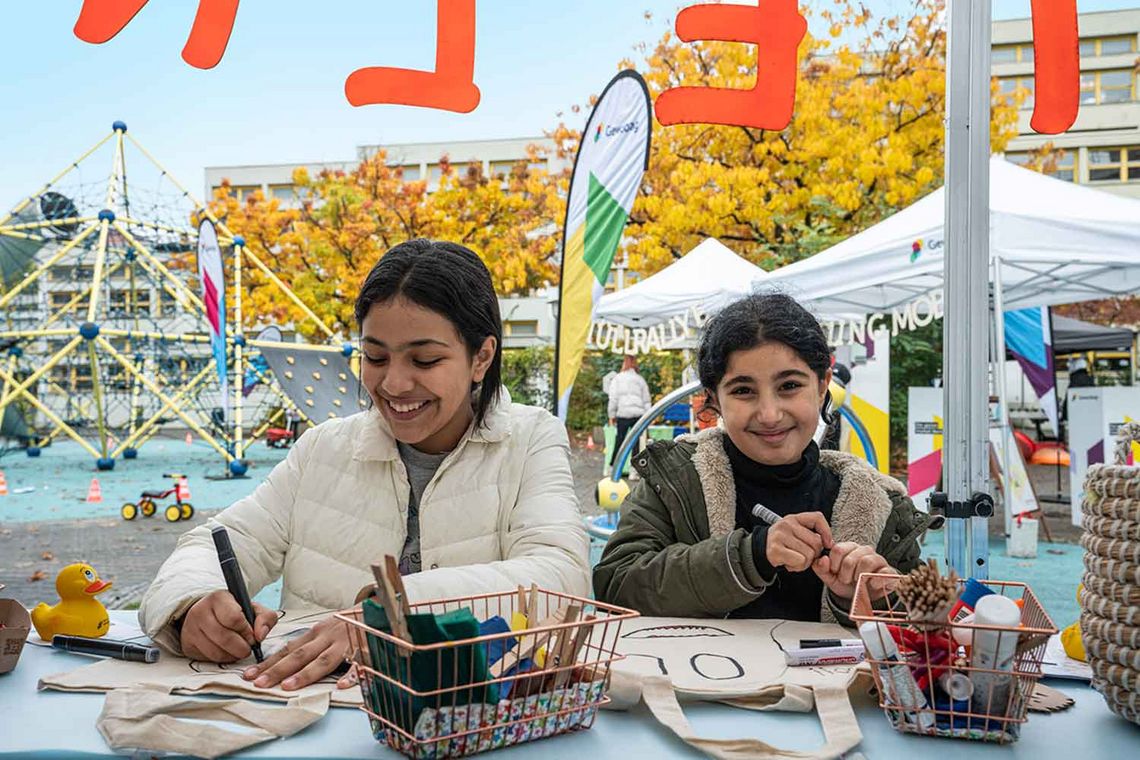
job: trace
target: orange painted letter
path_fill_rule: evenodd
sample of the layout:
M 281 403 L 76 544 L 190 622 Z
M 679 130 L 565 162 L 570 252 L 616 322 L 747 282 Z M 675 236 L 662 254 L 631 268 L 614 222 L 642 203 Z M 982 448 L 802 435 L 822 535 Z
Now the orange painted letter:
M 233 28 L 239 0 L 200 0 L 193 25 L 182 55 L 187 64 L 202 69 L 208 69 L 217 65 L 222 59 Z M 74 30 L 76 37 L 89 43 L 102 44 L 116 36 L 146 4 L 149 0 L 84 0 Z
M 1031 126 L 1035 132 L 1046 134 L 1059 134 L 1069 129 L 1075 122 L 1079 107 L 1080 71 L 1078 25 L 1076 0 L 1032 0 L 1032 21 L 1034 45 L 1035 97 Z
M 433 72 L 387 67 L 366 67 L 352 72 L 345 82 L 345 95 L 353 106 L 377 104 L 397 104 L 418 106 L 463 113 L 471 112 L 478 106 L 481 95 L 474 83 L 475 24 L 476 0 L 438 0 L 436 66 Z
M 684 9 L 677 15 L 676 33 L 682 41 L 711 40 L 757 44 L 758 48 L 757 82 L 750 90 L 704 87 L 678 87 L 663 92 L 657 99 L 655 110 L 658 120 L 664 125 L 687 123 L 710 123 L 776 130 L 783 130 L 790 121 L 794 110 L 797 70 L 797 49 L 807 29 L 807 22 L 798 10 L 796 0 L 759 0 L 756 7 L 736 5 L 696 5 Z

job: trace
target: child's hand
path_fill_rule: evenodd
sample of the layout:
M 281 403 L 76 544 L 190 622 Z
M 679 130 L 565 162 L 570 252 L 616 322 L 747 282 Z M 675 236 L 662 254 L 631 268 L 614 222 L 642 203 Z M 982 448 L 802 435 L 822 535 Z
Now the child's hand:
M 864 573 L 880 573 L 897 575 L 897 571 L 889 565 L 885 559 L 876 553 L 872 547 L 858 544 L 854 542 L 835 543 L 828 556 L 820 557 L 813 562 L 812 568 L 832 593 L 841 600 L 850 600 L 854 597 L 855 585 L 860 575 Z M 880 598 L 893 591 L 897 583 L 894 579 L 870 579 L 868 588 L 872 601 Z
M 767 529 L 766 554 L 768 562 L 774 567 L 785 567 L 792 572 L 800 572 L 809 568 L 824 548 L 830 548 L 833 543 L 830 527 L 822 513 L 818 512 L 788 514 L 776 522 Z

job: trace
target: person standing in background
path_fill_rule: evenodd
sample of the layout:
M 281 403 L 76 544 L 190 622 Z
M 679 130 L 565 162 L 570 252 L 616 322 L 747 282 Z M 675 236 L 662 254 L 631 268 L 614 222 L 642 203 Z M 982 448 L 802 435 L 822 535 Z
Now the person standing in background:
M 623 360 L 622 371 L 612 378 L 609 388 L 608 415 L 610 424 L 616 426 L 615 442 L 610 461 L 612 469 L 618 452 L 626 436 L 641 416 L 650 409 L 651 403 L 649 388 L 645 380 L 639 373 L 636 356 L 626 355 Z M 641 449 L 636 442 L 631 456 L 635 456 Z

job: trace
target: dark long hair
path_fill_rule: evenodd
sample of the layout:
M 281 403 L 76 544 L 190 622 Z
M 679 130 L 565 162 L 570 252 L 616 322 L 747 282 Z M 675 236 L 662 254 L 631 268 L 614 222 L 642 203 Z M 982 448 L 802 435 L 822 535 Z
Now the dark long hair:
M 481 383 L 474 411 L 475 426 L 480 427 L 500 391 L 502 367 L 502 327 L 498 302 L 489 271 L 474 251 L 456 243 L 417 239 L 399 244 L 389 250 L 370 271 L 355 302 L 354 314 L 359 329 L 373 305 L 388 302 L 398 297 L 444 316 L 456 327 L 472 357 L 481 348 L 487 337 L 494 337 L 496 342 L 494 357 Z
M 742 298 L 723 309 L 707 323 L 698 351 L 698 374 L 706 395 L 706 404 L 716 408 L 715 392 L 726 373 L 730 355 L 735 351 L 748 350 L 770 342 L 779 342 L 794 351 L 822 382 L 831 366 L 830 350 L 823 330 L 816 318 L 794 299 L 783 293 L 759 293 Z M 829 424 L 833 421 L 830 390 L 826 390 L 821 417 Z

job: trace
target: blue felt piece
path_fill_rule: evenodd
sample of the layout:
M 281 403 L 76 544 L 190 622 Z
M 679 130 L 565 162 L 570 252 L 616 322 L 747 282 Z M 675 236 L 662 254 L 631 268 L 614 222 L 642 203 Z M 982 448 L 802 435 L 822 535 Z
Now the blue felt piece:
M 487 662 L 488 666 L 492 665 L 502 659 L 505 653 L 515 646 L 518 640 L 513 637 L 491 640 L 487 644 Z M 507 633 L 511 631 L 508 621 L 500 616 L 495 616 L 480 623 L 480 636 L 484 636 Z

